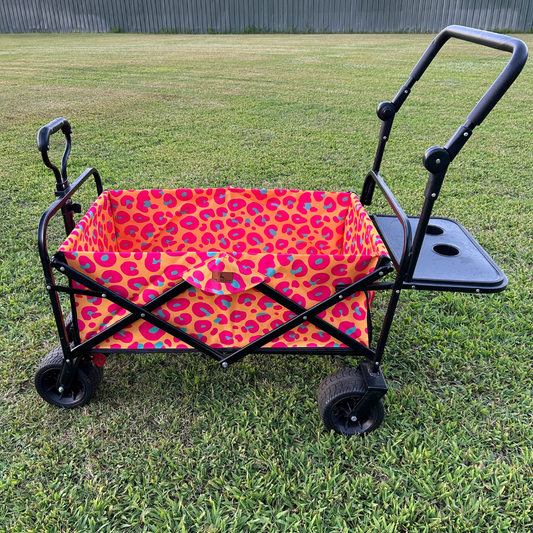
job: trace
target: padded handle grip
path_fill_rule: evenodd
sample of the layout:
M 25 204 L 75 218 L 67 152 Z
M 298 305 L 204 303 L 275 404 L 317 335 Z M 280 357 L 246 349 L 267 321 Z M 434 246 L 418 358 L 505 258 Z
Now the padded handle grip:
M 49 146 L 50 136 L 60 130 L 62 130 L 63 134 L 68 137 L 71 133 L 71 127 L 69 123 L 66 119 L 62 118 L 57 118 L 41 128 L 38 132 L 37 137 L 37 143 L 39 152 L 44 152 L 49 150 Z
M 468 120 L 474 126 L 479 126 L 519 75 L 525 65 L 528 55 L 528 48 L 524 42 L 516 38 L 487 31 L 457 25 L 453 25 L 446 28 L 439 33 L 427 49 L 412 71 L 408 85 L 410 89 L 415 82 L 419 80 L 442 47 L 451 37 L 488 47 L 509 52 L 513 55 L 507 65 L 495 81 L 468 116 Z

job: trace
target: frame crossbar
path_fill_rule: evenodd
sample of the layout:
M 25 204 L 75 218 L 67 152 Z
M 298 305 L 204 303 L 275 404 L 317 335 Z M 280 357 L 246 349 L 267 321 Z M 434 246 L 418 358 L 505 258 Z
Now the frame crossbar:
M 215 349 L 198 339 L 176 327 L 151 312 L 191 287 L 190 283 L 183 281 L 143 306 L 138 305 L 104 287 L 95 281 L 71 267 L 56 257 L 52 260 L 52 266 L 59 269 L 64 274 L 90 290 L 69 289 L 82 294 L 95 292 L 123 308 L 130 314 L 77 346 L 70 349 L 73 358 L 83 355 L 106 339 L 138 320 L 144 320 L 218 361 L 225 367 L 252 353 L 286 332 L 307 321 L 367 358 L 373 359 L 374 352 L 342 331 L 321 319 L 317 315 L 344 299 L 360 291 L 370 289 L 371 284 L 393 269 L 392 262 L 380 267 L 370 274 L 341 290 L 309 309 L 304 308 L 265 283 L 258 285 L 254 288 L 297 315 L 252 342 L 228 355 Z M 58 286 L 54 285 L 51 290 L 61 290 Z

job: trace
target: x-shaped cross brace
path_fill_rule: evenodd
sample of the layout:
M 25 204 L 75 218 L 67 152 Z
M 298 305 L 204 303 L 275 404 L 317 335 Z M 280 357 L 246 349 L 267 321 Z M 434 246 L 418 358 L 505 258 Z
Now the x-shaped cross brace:
M 247 345 L 227 355 L 215 349 L 198 339 L 176 327 L 151 312 L 192 286 L 186 280 L 179 283 L 143 306 L 138 305 L 104 287 L 100 284 L 56 258 L 52 262 L 52 266 L 58 269 L 72 279 L 131 313 L 82 343 L 70 349 L 72 358 L 83 355 L 106 339 L 119 332 L 129 325 L 140 319 L 148 322 L 196 349 L 212 357 L 225 367 L 254 352 L 281 335 L 305 322 L 309 322 L 351 348 L 358 353 L 372 359 L 374 352 L 345 333 L 321 319 L 317 315 L 358 291 L 371 289 L 371 284 L 393 270 L 392 262 L 377 268 L 371 273 L 359 280 L 345 287 L 311 308 L 306 309 L 263 282 L 253 288 L 295 313 L 295 316 Z M 54 290 L 62 290 L 58 287 L 54 286 Z

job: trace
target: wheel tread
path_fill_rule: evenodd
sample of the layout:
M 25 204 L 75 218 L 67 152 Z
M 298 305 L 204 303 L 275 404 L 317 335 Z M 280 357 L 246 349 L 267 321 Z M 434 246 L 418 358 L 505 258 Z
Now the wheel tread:
M 325 426 L 329 430 L 333 430 L 339 432 L 332 425 L 328 419 L 327 412 L 329 406 L 335 399 L 345 395 L 362 396 L 365 391 L 365 385 L 361 370 L 352 368 L 346 368 L 334 372 L 326 377 L 320 384 L 318 390 L 318 404 L 320 416 Z M 375 423 L 366 431 L 367 433 L 374 430 L 382 423 L 384 416 L 384 405 L 382 400 L 379 400 L 375 407 L 378 411 Z

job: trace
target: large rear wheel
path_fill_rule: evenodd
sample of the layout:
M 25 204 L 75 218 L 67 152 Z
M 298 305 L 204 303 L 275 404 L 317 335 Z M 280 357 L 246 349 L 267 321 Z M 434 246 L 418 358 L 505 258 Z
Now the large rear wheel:
M 326 377 L 321 383 L 318 390 L 318 405 L 321 418 L 326 428 L 340 434 L 346 435 L 367 434 L 379 427 L 384 419 L 384 405 L 381 399 L 372 407 L 368 414 L 360 420 L 355 418 L 351 413 L 366 391 L 364 380 L 361 370 L 357 369 L 344 369 L 335 372 Z

